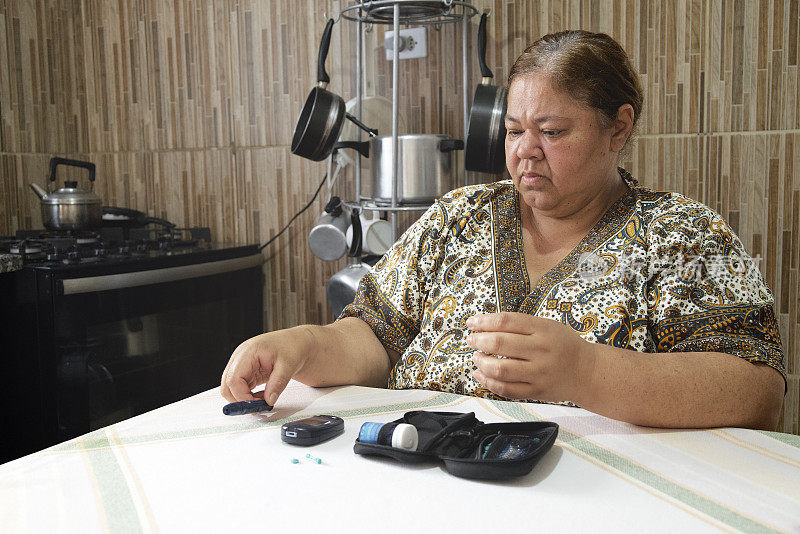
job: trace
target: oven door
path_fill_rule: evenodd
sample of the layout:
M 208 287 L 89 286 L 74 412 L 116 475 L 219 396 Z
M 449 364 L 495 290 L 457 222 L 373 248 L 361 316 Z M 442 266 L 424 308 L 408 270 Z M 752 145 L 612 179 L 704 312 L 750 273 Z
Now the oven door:
M 217 386 L 230 354 L 243 340 L 263 332 L 262 286 L 262 256 L 258 255 L 162 269 L 79 278 L 54 280 L 52 341 L 45 343 L 53 349 L 56 432 L 53 442 L 59 442 L 190 396 Z

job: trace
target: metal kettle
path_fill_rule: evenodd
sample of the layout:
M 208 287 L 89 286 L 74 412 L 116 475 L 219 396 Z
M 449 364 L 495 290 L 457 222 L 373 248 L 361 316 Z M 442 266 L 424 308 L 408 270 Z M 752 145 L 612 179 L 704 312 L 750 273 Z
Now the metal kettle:
M 61 231 L 66 230 L 70 231 L 89 230 L 99 228 L 102 222 L 102 200 L 91 190 L 87 191 L 77 188 L 77 182 L 71 181 L 65 181 L 64 187 L 50 193 L 34 182 L 29 185 L 40 200 L 42 220 L 44 227 L 50 230 Z M 85 168 L 89 170 L 89 178 L 93 188 L 95 177 L 95 165 L 90 162 L 53 157 L 50 161 L 50 171 L 49 182 L 56 182 L 56 166 L 65 165 Z
M 348 254 L 348 266 L 334 274 L 328 282 L 326 288 L 326 294 L 328 303 L 331 308 L 334 318 L 338 317 L 346 306 L 354 301 L 361 278 L 369 272 L 369 266 L 361 262 L 362 232 L 358 208 L 354 208 L 351 213 L 351 220 L 353 231 L 352 245 Z

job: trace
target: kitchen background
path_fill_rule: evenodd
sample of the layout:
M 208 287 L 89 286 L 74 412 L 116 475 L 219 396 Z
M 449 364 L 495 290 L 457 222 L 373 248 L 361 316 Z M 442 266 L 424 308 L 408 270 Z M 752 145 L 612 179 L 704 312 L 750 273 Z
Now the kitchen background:
M 98 165 L 96 191 L 107 205 L 131 207 L 185 226 L 209 226 L 216 240 L 264 243 L 309 201 L 327 166 L 290 155 L 289 144 L 297 115 L 316 78 L 315 59 L 326 11 L 331 16 L 353 2 L 317 0 L 175 0 L 0 0 L 0 236 L 41 226 L 38 200 L 26 185 L 32 180 L 44 186 L 49 158 L 55 155 L 94 161 Z M 775 296 L 790 379 L 780 429 L 800 434 L 800 292 L 800 87 L 798 80 L 800 13 L 797 0 L 669 1 L 474 0 L 477 9 L 490 9 L 488 60 L 497 80 L 504 80 L 510 64 L 529 42 L 546 33 L 574 27 L 606 32 L 620 41 L 639 70 L 646 92 L 645 111 L 635 143 L 623 163 L 646 186 L 680 192 L 710 205 L 727 219 L 761 267 Z M 332 320 L 325 298 L 325 284 L 346 262 L 322 262 L 312 255 L 305 240 L 324 204 L 323 196 L 265 251 L 265 326 L 270 329 Z M 446 133 L 462 139 L 461 24 L 428 29 L 428 57 L 401 62 L 401 108 L 411 133 Z M 342 21 L 335 26 L 328 64 L 332 89 L 347 100 L 355 95 L 355 23 Z M 382 26 L 376 26 L 366 37 L 365 93 L 391 97 L 391 63 L 384 59 Z M 479 78 L 474 44 L 478 19 L 470 21 L 470 99 Z M 352 198 L 352 180 L 340 180 L 334 193 Z

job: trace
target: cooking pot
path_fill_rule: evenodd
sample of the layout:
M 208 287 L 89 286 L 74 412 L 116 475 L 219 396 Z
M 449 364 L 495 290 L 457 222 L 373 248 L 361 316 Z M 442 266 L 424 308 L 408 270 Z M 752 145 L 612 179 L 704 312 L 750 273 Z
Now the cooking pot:
M 351 213 L 351 226 L 353 230 L 353 238 L 348 255 L 348 265 L 343 269 L 333 275 L 326 286 L 326 296 L 334 317 L 338 317 L 346 306 L 354 301 L 361 278 L 369 272 L 369 266 L 361 262 L 362 245 L 362 232 L 360 218 L 360 212 L 359 208 L 352 208 Z
M 360 125 L 353 121 L 347 120 L 343 122 L 340 139 L 335 145 L 342 145 L 344 141 L 349 141 L 345 147 L 357 149 L 366 159 L 361 160 L 361 168 L 364 176 L 368 176 L 370 172 L 369 142 L 358 143 L 358 129 L 367 131 L 370 138 L 376 136 L 381 132 L 392 132 L 392 101 L 380 96 L 368 96 L 361 99 Z M 355 157 L 347 150 L 336 150 L 338 160 L 345 164 L 355 165 Z M 405 118 L 402 114 L 397 117 L 398 123 L 398 133 L 403 134 L 408 132 Z M 346 113 L 356 113 L 357 99 L 353 98 L 345 104 Z
M 397 201 L 401 204 L 429 203 L 455 188 L 457 177 L 463 175 L 463 158 L 453 152 L 465 148 L 462 140 L 452 139 L 449 135 L 435 134 L 409 134 L 398 136 L 398 156 Z M 375 136 L 370 141 L 372 196 L 376 202 L 391 203 L 394 184 L 392 178 L 392 136 Z
M 31 183 L 30 187 L 40 199 L 43 226 L 50 230 L 67 231 L 76 231 L 100 228 L 102 218 L 102 203 L 100 197 L 94 194 L 92 190 L 86 191 L 78 188 L 76 181 L 65 181 L 64 187 L 52 192 L 47 191 L 35 183 Z M 93 189 L 95 177 L 95 165 L 90 162 L 55 157 L 50 159 L 50 182 L 55 182 L 57 165 L 64 165 L 85 168 L 89 171 L 89 179 Z
M 326 296 L 334 318 L 338 317 L 346 306 L 354 301 L 360 281 L 369 271 L 369 266 L 356 257 L 349 257 L 347 266 L 333 275 L 326 286 Z

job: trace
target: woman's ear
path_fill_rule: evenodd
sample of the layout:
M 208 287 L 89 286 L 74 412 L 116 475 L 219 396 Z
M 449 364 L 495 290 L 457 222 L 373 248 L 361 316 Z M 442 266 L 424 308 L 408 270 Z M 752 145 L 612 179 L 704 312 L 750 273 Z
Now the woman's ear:
M 624 104 L 618 108 L 617 116 L 612 125 L 612 132 L 610 148 L 612 152 L 620 152 L 630 136 L 633 128 L 634 120 L 634 110 L 630 104 Z

